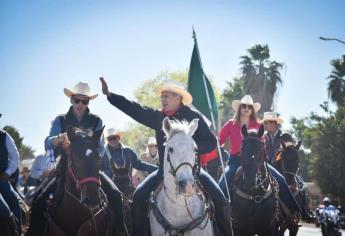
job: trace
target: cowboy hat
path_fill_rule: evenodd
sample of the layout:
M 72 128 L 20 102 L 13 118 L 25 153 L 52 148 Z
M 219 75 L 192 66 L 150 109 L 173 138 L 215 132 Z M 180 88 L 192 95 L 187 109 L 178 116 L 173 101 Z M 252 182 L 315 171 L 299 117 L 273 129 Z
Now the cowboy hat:
M 96 98 L 98 95 L 99 94 L 91 95 L 91 91 L 89 85 L 86 83 L 78 82 L 80 83 L 76 84 L 72 90 L 70 90 L 66 88 L 64 88 L 64 92 L 66 96 L 71 97 L 75 95 L 82 95 L 87 97 L 91 100 Z
M 157 142 L 155 137 L 150 137 L 149 136 L 148 141 L 147 145 L 149 146 L 150 145 L 157 145 Z
M 189 105 L 192 103 L 193 99 L 191 94 L 185 89 L 184 85 L 174 80 L 168 79 L 164 81 L 163 81 L 162 85 L 158 87 L 158 91 L 157 89 L 158 94 L 162 94 L 161 93 L 166 91 L 174 93 L 179 95 L 182 96 L 182 103 L 185 105 Z
M 280 118 L 276 112 L 265 112 L 264 115 L 262 122 L 262 123 L 266 121 L 276 121 L 278 125 L 279 124 L 282 124 L 284 122 L 282 118 Z
M 24 166 L 21 171 L 20 174 L 23 174 L 25 172 L 29 173 L 30 171 L 28 167 L 26 166 Z
M 246 95 L 240 100 L 234 100 L 232 103 L 232 107 L 235 112 L 237 112 L 239 108 L 240 105 L 243 104 L 249 105 L 253 106 L 255 112 L 258 112 L 260 110 L 261 106 L 261 104 L 259 103 L 254 103 L 252 97 L 250 95 Z
M 111 136 L 117 136 L 121 137 L 122 135 L 119 131 L 114 129 L 115 128 L 110 128 L 106 130 L 106 131 L 104 135 L 106 139 L 107 138 Z

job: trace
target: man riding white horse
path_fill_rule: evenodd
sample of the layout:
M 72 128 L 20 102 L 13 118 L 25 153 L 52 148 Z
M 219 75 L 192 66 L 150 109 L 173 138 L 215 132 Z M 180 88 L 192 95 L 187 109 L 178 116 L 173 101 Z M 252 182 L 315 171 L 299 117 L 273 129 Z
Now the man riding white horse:
M 145 235 L 147 224 L 147 202 L 151 193 L 162 180 L 163 169 L 164 145 L 166 138 L 162 128 L 162 122 L 165 117 L 169 117 L 169 119 L 184 120 L 189 122 L 196 118 L 200 119 L 198 128 L 193 136 L 198 148 L 198 156 L 212 152 L 216 149 L 216 139 L 207 125 L 197 112 L 192 111 L 187 105 L 192 104 L 192 95 L 179 83 L 172 80 L 166 80 L 160 88 L 158 92 L 161 98 L 162 105 L 162 109 L 158 110 L 151 108 L 142 106 L 135 102 L 127 100 L 125 97 L 109 92 L 107 84 L 103 78 L 100 78 L 103 92 L 107 97 L 108 101 L 113 105 L 131 117 L 138 122 L 155 130 L 160 160 L 160 165 L 158 170 L 150 174 L 137 188 L 133 196 L 132 212 L 133 222 L 133 227 L 134 235 Z M 201 168 L 197 176 L 198 179 L 211 197 L 215 207 L 216 219 L 219 226 L 225 235 L 231 235 L 231 230 L 229 212 L 227 201 L 223 193 L 217 184 L 208 173 Z
M 75 127 L 83 129 L 89 129 L 93 131 L 100 131 L 103 127 L 102 120 L 97 115 L 90 113 L 88 106 L 90 101 L 96 98 L 98 95 L 92 95 L 89 87 L 87 83 L 79 82 L 72 90 L 65 88 L 64 91 L 65 95 L 70 99 L 71 105 L 68 112 L 65 114 L 59 115 L 54 119 L 48 136 L 45 140 L 45 147 L 48 153 L 52 153 L 48 161 L 53 168 L 56 162 L 55 158 L 64 152 L 68 144 L 67 136 L 66 132 L 69 127 Z M 40 222 L 44 222 L 44 213 L 47 207 L 46 201 L 49 195 L 50 194 L 54 193 L 56 185 L 55 182 L 41 193 L 38 196 L 34 201 L 31 209 L 32 215 L 30 225 L 43 227 L 40 229 L 34 227 L 29 233 L 33 235 L 38 232 L 34 230 L 41 231 L 44 226 L 40 225 Z M 102 186 L 106 185 L 104 190 L 110 200 L 109 202 L 115 216 L 121 215 L 120 217 L 115 217 L 117 220 L 117 226 L 120 231 L 124 231 L 124 225 L 122 220 L 122 199 L 120 191 L 113 185 L 110 179 L 106 175 L 101 173 L 100 175 L 102 183 Z M 100 142 L 99 147 L 100 153 L 104 153 L 104 146 L 103 142 Z M 60 195 L 57 191 L 55 194 Z

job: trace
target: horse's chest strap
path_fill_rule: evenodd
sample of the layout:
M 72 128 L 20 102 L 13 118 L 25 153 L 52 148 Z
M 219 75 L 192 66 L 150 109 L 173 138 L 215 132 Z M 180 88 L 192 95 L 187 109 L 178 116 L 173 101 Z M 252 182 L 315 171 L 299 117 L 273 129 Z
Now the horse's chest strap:
M 184 235 L 184 232 L 192 230 L 197 227 L 204 221 L 207 216 L 208 218 L 208 211 L 206 208 L 203 214 L 191 222 L 186 224 L 179 227 L 175 227 L 170 224 L 170 223 L 164 216 L 161 212 L 157 204 L 156 199 L 154 194 L 151 194 L 150 205 L 152 209 L 152 211 L 154 215 L 157 220 L 165 230 L 167 232 L 172 236 Z

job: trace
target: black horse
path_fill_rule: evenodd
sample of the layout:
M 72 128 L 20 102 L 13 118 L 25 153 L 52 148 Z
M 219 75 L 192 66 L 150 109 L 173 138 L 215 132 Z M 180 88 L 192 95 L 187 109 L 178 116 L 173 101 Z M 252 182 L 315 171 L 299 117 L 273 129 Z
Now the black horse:
M 108 199 L 101 187 L 101 180 L 104 178 L 99 171 L 100 156 L 98 150 L 98 145 L 103 129 L 95 132 L 70 127 L 67 131 L 68 139 L 70 143 L 66 151 L 61 157 L 57 168 L 56 181 L 51 181 L 55 186 L 55 194 L 49 194 L 48 203 L 44 219 L 36 211 L 30 215 L 32 219 L 28 233 L 30 235 L 91 235 L 119 235 L 114 226 L 114 216 L 109 207 Z
M 282 148 L 276 153 L 275 158 L 272 164 L 285 178 L 290 190 L 295 198 L 301 209 L 303 213 L 303 216 L 306 221 L 309 221 L 309 214 L 310 210 L 306 201 L 306 194 L 303 181 L 301 177 L 297 175 L 299 169 L 300 157 L 298 151 L 303 141 L 299 141 L 296 145 L 292 143 L 288 144 L 282 141 Z M 297 223 L 289 222 L 289 211 L 282 206 L 279 222 L 279 235 L 284 235 L 285 230 L 289 228 L 289 235 L 292 236 L 297 235 L 299 227 Z
M 233 220 L 233 225 L 234 235 L 244 236 L 255 235 L 272 236 L 276 234 L 276 225 L 278 209 L 278 185 L 273 177 L 269 173 L 267 168 L 265 148 L 263 141 L 261 139 L 264 133 L 264 128 L 262 125 L 257 133 L 253 132 L 248 133 L 246 126 L 244 125 L 241 130 L 242 132 L 243 138 L 241 150 L 241 166 L 237 172 L 231 188 Z

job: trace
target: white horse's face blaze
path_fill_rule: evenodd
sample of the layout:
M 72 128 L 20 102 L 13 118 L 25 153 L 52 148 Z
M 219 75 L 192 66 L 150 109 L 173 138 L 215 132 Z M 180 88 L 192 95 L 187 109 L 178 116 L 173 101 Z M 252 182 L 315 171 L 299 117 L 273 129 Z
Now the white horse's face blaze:
M 169 154 L 172 165 L 176 170 L 175 183 L 177 192 L 183 195 L 189 195 L 192 193 L 195 180 L 194 181 L 193 168 L 195 165 L 195 148 L 194 141 L 189 137 L 181 133 L 176 135 L 172 140 L 172 143 L 169 143 Z M 188 163 L 191 165 L 183 164 L 183 163 Z M 177 169 L 177 168 L 180 164 L 181 166 Z
M 198 119 L 194 119 L 189 123 L 182 123 L 170 121 L 167 117 L 163 121 L 163 129 L 167 137 L 167 143 L 164 162 L 164 169 L 169 172 L 174 178 L 174 183 L 176 187 L 177 193 L 186 196 L 190 196 L 193 192 L 195 180 L 194 179 L 194 168 L 196 165 L 196 145 L 192 137 L 198 126 Z

